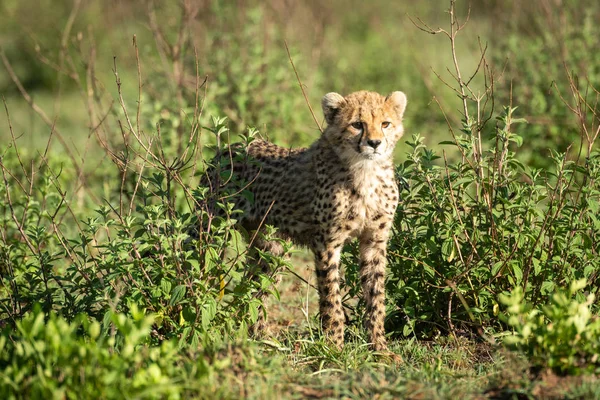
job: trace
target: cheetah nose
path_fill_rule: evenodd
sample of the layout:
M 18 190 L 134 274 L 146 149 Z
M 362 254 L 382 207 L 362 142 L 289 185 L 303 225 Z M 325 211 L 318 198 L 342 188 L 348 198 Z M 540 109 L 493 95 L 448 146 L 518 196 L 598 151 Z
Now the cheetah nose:
M 381 140 L 374 140 L 368 139 L 366 143 L 374 149 L 375 149 L 381 144 Z

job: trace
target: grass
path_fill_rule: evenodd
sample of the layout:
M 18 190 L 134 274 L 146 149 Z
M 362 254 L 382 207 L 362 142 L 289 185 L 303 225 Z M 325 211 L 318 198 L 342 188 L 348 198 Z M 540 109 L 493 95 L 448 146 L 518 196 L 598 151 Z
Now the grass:
M 310 282 L 313 274 L 311 266 L 301 267 L 309 262 L 305 253 L 299 252 L 291 260 L 299 277 L 286 272 L 279 287 L 281 302 L 272 297 L 268 301 L 270 337 L 251 343 L 248 351 L 238 365 L 251 365 L 250 370 L 239 374 L 237 393 L 246 398 L 341 398 L 356 399 L 369 398 L 386 399 L 401 398 L 418 399 L 545 398 L 600 398 L 600 379 L 595 376 L 559 376 L 547 370 L 533 372 L 525 358 L 477 338 L 441 336 L 429 341 L 412 339 L 392 340 L 389 345 L 390 354 L 376 355 L 369 350 L 356 327 L 348 327 L 346 347 L 340 351 L 324 342 L 315 317 L 318 306 L 316 291 L 304 282 Z M 229 349 L 221 354 L 228 363 L 236 359 L 237 350 Z M 228 382 L 237 381 L 229 370 L 218 377 Z
M 218 397 L 265 398 L 338 398 L 359 399 L 366 398 L 389 399 L 398 398 L 421 399 L 450 399 L 458 397 L 465 399 L 498 398 L 597 398 L 600 394 L 599 379 L 593 376 L 579 377 L 561 377 L 546 371 L 533 374 L 529 371 L 527 361 L 515 355 L 485 344 L 463 339 L 440 338 L 429 343 L 410 339 L 391 343 L 390 350 L 394 357 L 373 355 L 364 345 L 350 342 L 342 351 L 333 350 L 322 342 L 296 336 L 287 338 L 286 346 L 275 346 L 271 341 L 267 344 L 256 343 L 239 347 L 230 347 L 219 354 L 212 362 L 226 364 L 227 368 L 213 378 L 214 387 L 228 387 L 229 392 L 219 393 Z

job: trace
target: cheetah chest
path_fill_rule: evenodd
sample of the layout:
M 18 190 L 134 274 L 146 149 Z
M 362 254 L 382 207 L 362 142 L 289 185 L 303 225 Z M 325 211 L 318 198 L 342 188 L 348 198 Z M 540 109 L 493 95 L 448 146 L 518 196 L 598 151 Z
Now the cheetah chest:
M 384 170 L 376 168 L 367 164 L 354 170 L 351 193 L 353 194 L 349 199 L 347 220 L 351 222 L 352 231 L 356 234 L 363 230 L 366 226 L 378 224 L 381 219 L 391 217 L 396 207 L 397 201 L 396 187 L 393 181 L 393 175 L 391 170 Z

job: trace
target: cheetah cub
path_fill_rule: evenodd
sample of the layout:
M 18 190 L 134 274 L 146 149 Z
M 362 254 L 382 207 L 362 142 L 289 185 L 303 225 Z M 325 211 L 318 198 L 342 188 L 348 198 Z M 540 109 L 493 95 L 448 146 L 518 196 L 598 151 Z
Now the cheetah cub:
M 403 134 L 402 120 L 408 98 L 399 90 L 385 97 L 375 92 L 359 91 L 344 97 L 336 93 L 327 93 L 322 100 L 322 107 L 327 126 L 320 138 L 310 148 L 290 150 L 262 140 L 252 141 L 243 157 L 236 156 L 232 168 L 236 175 L 249 184 L 247 188 L 254 196 L 252 203 L 240 195 L 236 200 L 236 207 L 244 211 L 240 224 L 250 232 L 268 224 L 278 228 L 277 234 L 300 245 L 307 246 L 314 253 L 320 301 L 320 314 L 324 332 L 339 348 L 344 344 L 344 318 L 340 288 L 340 258 L 343 244 L 353 238 L 358 238 L 360 250 L 360 279 L 366 303 L 365 324 L 373 350 L 386 350 L 384 326 L 385 309 L 384 278 L 386 263 L 386 247 L 399 197 L 394 175 L 392 156 L 395 145 Z M 276 242 L 267 242 L 257 234 L 252 246 L 260 250 L 281 253 L 283 248 Z

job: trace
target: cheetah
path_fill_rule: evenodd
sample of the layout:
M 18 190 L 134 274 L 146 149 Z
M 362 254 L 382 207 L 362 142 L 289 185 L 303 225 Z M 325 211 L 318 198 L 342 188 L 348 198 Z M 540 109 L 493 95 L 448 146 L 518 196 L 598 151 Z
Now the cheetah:
M 322 99 L 322 108 L 327 126 L 318 140 L 306 149 L 287 149 L 263 140 L 254 140 L 244 149 L 231 147 L 232 172 L 249 185 L 245 188 L 253 194 L 253 201 L 246 196 L 236 196 L 235 207 L 243 211 L 239 223 L 249 232 L 260 230 L 267 224 L 277 228 L 277 235 L 298 245 L 309 247 L 314 255 L 319 297 L 320 318 L 324 334 L 339 347 L 343 347 L 345 318 L 342 307 L 340 288 L 340 261 L 343 244 L 354 238 L 358 238 L 360 253 L 360 279 L 366 303 L 365 327 L 373 350 L 379 351 L 387 349 L 384 327 L 385 307 L 384 279 L 386 263 L 386 247 L 399 197 L 398 187 L 395 181 L 392 154 L 396 144 L 403 134 L 403 116 L 407 102 L 406 95 L 398 90 L 384 97 L 376 92 L 360 91 L 344 96 L 337 93 L 328 93 Z M 279 255 L 284 251 L 279 241 L 265 241 L 261 235 L 254 235 L 253 248 Z M 239 151 L 244 151 L 243 157 L 239 157 Z

